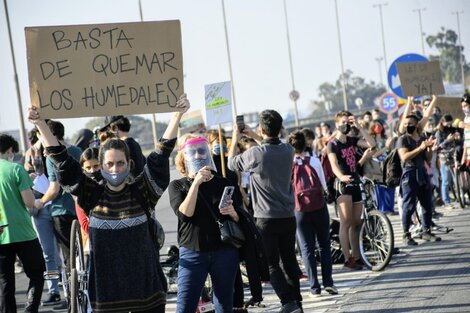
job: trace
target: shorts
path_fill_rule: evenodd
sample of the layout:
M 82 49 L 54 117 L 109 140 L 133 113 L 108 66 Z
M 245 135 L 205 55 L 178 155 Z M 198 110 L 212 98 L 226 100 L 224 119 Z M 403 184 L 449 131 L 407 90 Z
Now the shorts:
M 335 180 L 336 199 L 343 195 L 348 195 L 352 196 L 352 202 L 355 203 L 361 203 L 363 202 L 361 190 L 359 185 L 357 184 L 346 184 L 342 182 L 338 179 Z

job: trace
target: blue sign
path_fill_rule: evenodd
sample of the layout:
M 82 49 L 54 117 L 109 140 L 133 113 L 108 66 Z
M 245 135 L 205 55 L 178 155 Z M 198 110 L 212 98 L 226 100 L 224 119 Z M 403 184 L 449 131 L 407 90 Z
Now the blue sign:
M 379 109 L 386 114 L 391 114 L 397 111 L 399 103 L 396 95 L 392 93 L 384 93 L 380 98 L 378 103 L 379 105 Z
M 389 68 L 388 73 L 387 80 L 388 78 L 388 84 L 392 92 L 398 96 L 402 98 L 406 98 L 403 93 L 401 86 L 401 84 L 396 66 L 397 63 L 414 62 L 424 62 L 429 60 L 425 57 L 418 54 L 406 54 L 401 56 L 394 61 Z

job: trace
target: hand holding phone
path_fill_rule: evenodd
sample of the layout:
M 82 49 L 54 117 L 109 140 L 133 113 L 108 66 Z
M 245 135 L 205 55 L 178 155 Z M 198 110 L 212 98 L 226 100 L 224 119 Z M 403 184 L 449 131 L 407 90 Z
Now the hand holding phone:
M 229 202 L 232 198 L 234 191 L 234 187 L 232 186 L 226 186 L 223 192 L 219 205 L 219 209 L 227 207 L 229 204 Z
M 243 115 L 237 115 L 236 120 L 237 125 L 239 132 L 243 132 L 245 128 L 244 117 Z

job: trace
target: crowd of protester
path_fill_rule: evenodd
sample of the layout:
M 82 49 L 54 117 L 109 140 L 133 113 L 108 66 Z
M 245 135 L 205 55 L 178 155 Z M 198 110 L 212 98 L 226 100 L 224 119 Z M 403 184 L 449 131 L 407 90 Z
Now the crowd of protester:
M 409 97 L 403 116 L 393 125 L 384 122 L 377 109 L 356 117 L 348 111 L 337 112 L 334 123 L 323 122 L 315 127 L 295 130 L 286 136 L 281 115 L 272 109 L 260 112 L 258 127 L 254 131 L 247 125 L 234 124 L 231 136 L 210 130 L 206 133 L 177 136 L 180 119 L 190 106 L 185 94 L 181 96 L 176 106 L 180 111 L 175 113 L 154 151 L 145 157 L 137 141 L 129 136 L 131 125 L 128 118 L 121 116 L 107 117 L 104 126 L 95 130 L 82 129 L 74 145 L 64 142 L 65 128 L 59 121 L 42 119 L 36 108 L 29 107 L 28 118 L 35 127 L 28 135 L 30 147 L 24 154 L 22 165 L 12 161 L 19 150 L 18 143 L 9 135 L 0 133 L 0 312 L 16 312 L 15 289 L 15 261 L 19 261 L 29 281 L 25 312 L 38 312 L 39 307 L 61 303 L 59 280 L 50 273 L 70 273 L 70 235 L 72 222 L 78 219 L 83 231 L 89 259 L 88 295 L 92 312 L 165 312 L 167 283 L 159 262 L 160 256 L 155 240 L 152 213 L 163 192 L 168 188 L 171 207 L 176 215 L 179 253 L 177 312 L 195 313 L 208 274 L 212 281 L 215 312 L 247 312 L 250 306 L 263 302 L 262 283 L 269 280 L 281 304 L 280 313 L 303 313 L 301 292 L 299 277 L 301 273 L 296 252 L 296 244 L 307 274 L 310 295 L 339 294 L 333 278 L 333 264 L 330 246 L 330 214 L 327 204 L 336 204 L 340 224 L 339 235 L 345 270 L 361 270 L 364 266 L 359 249 L 359 230 L 364 203 L 361 181 L 365 177 L 375 183 L 380 210 L 388 214 L 400 214 L 403 231 L 403 246 L 415 246 L 418 238 L 424 241 L 441 241 L 433 232 L 433 219 L 439 216 L 438 207 L 453 208 L 449 190 L 453 182 L 452 170 L 457 167 L 463 171 L 470 168 L 470 94 L 464 94 L 461 103 L 465 119 L 461 121 L 441 112 L 436 105 L 436 97 L 426 98 L 419 105 Z M 245 302 L 240 265 L 246 270 L 252 297 Z M 395 158 L 399 164 L 398 177 L 384 175 L 384 167 Z M 170 156 L 176 146 L 175 166 L 183 178 L 170 177 Z M 234 187 L 233 197 L 222 204 L 221 197 L 228 186 Z M 224 236 L 227 226 L 232 237 L 242 232 L 238 242 Z M 317 273 L 317 249 L 321 271 L 321 281 Z M 41 300 L 45 281 L 48 296 Z

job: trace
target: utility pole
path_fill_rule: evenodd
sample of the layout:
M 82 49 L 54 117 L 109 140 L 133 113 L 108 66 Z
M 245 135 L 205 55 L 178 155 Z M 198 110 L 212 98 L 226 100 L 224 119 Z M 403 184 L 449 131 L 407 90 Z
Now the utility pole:
M 378 63 L 379 75 L 381 85 L 384 85 L 383 81 L 382 70 L 381 63 L 383 59 L 383 57 L 376 57 L 375 59 L 377 62 Z
M 377 4 L 373 5 L 374 8 L 378 8 L 379 10 L 381 27 L 382 41 L 383 51 L 384 65 L 385 69 L 385 73 L 387 73 L 388 69 L 388 65 L 387 61 L 386 50 L 385 40 L 384 29 L 383 18 L 382 7 L 388 5 L 388 3 L 379 3 L 381 4 Z M 386 87 L 388 91 L 388 86 L 386 86 Z
M 152 118 L 151 121 L 152 131 L 153 137 L 154 147 L 156 147 L 158 142 L 158 136 L 156 118 L 156 114 L 154 113 L 151 114 Z M 140 19 L 142 23 L 144 21 L 143 17 L 143 13 L 142 9 L 141 0 L 139 0 L 139 9 Z
M 461 41 L 461 37 L 460 20 L 460 14 L 462 14 L 465 12 L 463 11 L 454 11 L 456 12 L 452 12 L 452 14 L 457 16 L 458 35 L 459 43 L 459 50 L 461 73 L 461 77 L 462 83 L 465 90 L 465 77 L 464 68 L 463 55 L 462 51 L 463 49 Z
M 11 31 L 8 8 L 7 4 L 7 0 L 4 0 L 4 5 L 7 25 L 9 38 L 10 47 L 14 72 L 15 85 L 16 87 L 17 101 L 19 116 L 20 127 L 19 129 L 21 146 L 23 150 L 23 153 L 25 153 L 27 149 L 26 138 L 25 127 L 22 108 L 22 103 L 20 89 L 18 76 L 17 71 L 15 55 L 14 51 L 13 42 Z
M 223 17 L 225 34 L 226 44 L 227 54 L 228 58 L 229 72 L 231 84 L 232 97 L 233 119 L 234 123 L 236 121 L 237 111 L 237 107 L 235 93 L 235 86 L 233 78 L 231 59 L 230 49 L 229 42 L 229 36 L 228 32 L 226 19 L 225 4 L 224 0 L 221 0 Z
M 291 95 L 292 95 L 291 99 L 293 100 L 294 104 L 294 109 L 295 125 L 298 129 L 299 125 L 298 106 L 297 107 L 298 93 L 296 93 L 294 75 L 292 57 L 290 39 L 287 9 L 286 0 L 283 0 L 284 8 L 285 19 L 286 31 L 287 41 L 290 70 L 292 87 Z
M 413 12 L 417 12 L 418 13 L 419 21 L 420 34 L 422 49 L 422 55 L 425 56 L 425 52 L 424 35 L 425 35 L 423 31 L 422 22 L 422 12 L 426 10 L 426 8 L 417 8 L 419 9 L 414 9 Z
M 347 111 L 348 109 L 347 98 L 346 89 L 346 85 L 344 69 L 343 58 L 342 48 L 341 37 L 340 28 L 339 17 L 337 0 L 335 0 L 335 11 L 336 15 L 337 31 L 338 40 L 341 70 L 341 77 L 343 94 L 344 110 Z

